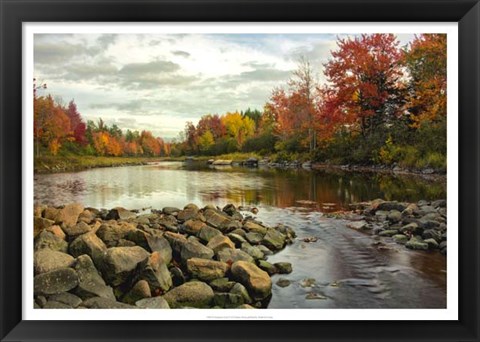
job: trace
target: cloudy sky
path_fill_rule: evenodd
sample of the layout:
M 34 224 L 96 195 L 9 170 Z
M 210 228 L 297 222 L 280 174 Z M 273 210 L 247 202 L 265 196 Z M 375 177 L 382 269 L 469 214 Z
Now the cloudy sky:
M 91 34 L 34 34 L 34 76 L 41 82 L 47 83 L 49 89 L 39 91 L 39 95 L 51 94 L 65 103 L 74 99 L 82 116 L 87 120 L 96 120 L 100 117 L 109 124 L 116 123 L 120 128 L 136 130 L 148 129 L 156 135 L 169 139 L 176 137 L 188 120 L 197 123 L 202 115 L 253 108 L 262 109 L 274 87 L 285 85 L 301 56 L 305 56 L 311 63 L 319 81 L 324 82 L 322 66 L 336 47 L 337 35 L 325 34 L 169 34 L 162 35 Z M 397 35 L 402 45 L 412 39 L 414 35 Z

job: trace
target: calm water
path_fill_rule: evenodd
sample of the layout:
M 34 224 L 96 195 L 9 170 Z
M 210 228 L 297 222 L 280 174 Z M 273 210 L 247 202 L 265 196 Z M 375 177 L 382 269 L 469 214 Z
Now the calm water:
M 268 261 L 290 261 L 295 272 L 284 276 L 274 276 L 273 296 L 269 308 L 355 308 L 446 307 L 446 260 L 438 253 L 413 252 L 386 240 L 382 240 L 386 245 L 380 249 L 372 237 L 345 227 L 345 222 L 324 218 L 323 212 L 345 208 L 349 203 L 380 198 L 404 201 L 432 200 L 446 197 L 445 180 L 432 181 L 410 176 L 395 176 L 387 174 L 290 170 L 256 169 L 227 167 L 215 168 L 196 163 L 163 162 L 151 165 L 96 169 L 72 173 L 35 175 L 35 202 L 52 205 L 79 202 L 97 208 L 109 208 L 120 206 L 130 209 L 154 208 L 158 209 L 168 206 L 184 207 L 186 203 L 194 203 L 200 206 L 211 204 L 222 206 L 228 203 L 239 205 L 253 205 L 260 208 L 257 218 L 268 224 L 284 223 L 294 228 L 298 236 L 297 242 L 272 257 Z M 292 281 L 288 287 L 281 287 L 275 284 L 280 277 Z M 301 238 L 315 236 L 319 239 L 313 243 L 302 242 Z M 319 299 L 305 299 L 309 293 L 314 293 Z M 316 280 L 306 282 L 308 278 Z

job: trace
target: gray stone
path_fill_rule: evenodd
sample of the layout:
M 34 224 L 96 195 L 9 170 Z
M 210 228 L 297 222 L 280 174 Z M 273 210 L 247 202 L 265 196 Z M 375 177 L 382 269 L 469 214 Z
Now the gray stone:
M 82 303 L 82 306 L 87 308 L 96 309 L 134 309 L 138 308 L 138 307 L 119 302 L 109 299 L 101 297 L 94 297 L 86 300 Z
M 226 230 L 231 220 L 227 215 L 221 212 L 214 210 L 210 209 L 206 209 L 208 210 L 205 210 L 204 215 L 206 219 L 206 223 L 214 228 L 218 229 L 222 232 Z
M 209 226 L 206 226 L 202 227 L 198 234 L 198 236 L 202 241 L 207 242 L 208 242 L 214 237 L 223 234 L 217 229 L 213 228 Z
M 215 293 L 214 296 L 214 304 L 222 308 L 235 308 L 239 306 L 240 305 L 245 304 L 242 296 L 238 294 L 230 293 Z
M 292 267 L 291 263 L 285 262 L 276 262 L 278 263 L 274 263 L 274 265 L 277 270 L 279 274 L 288 274 L 292 272 Z
M 258 267 L 266 272 L 270 275 L 276 274 L 277 272 L 277 270 L 275 266 L 268 262 L 264 260 L 259 260 L 258 263 Z
M 224 277 L 228 269 L 228 264 L 223 262 L 211 260 L 196 258 L 192 258 L 187 261 L 187 268 L 189 272 L 192 276 L 201 280 L 207 281 L 211 281 L 215 279 Z
M 433 239 L 437 242 L 441 242 L 442 240 L 441 233 L 438 231 L 434 229 L 428 229 L 423 232 L 422 237 L 424 239 Z
M 118 286 L 127 280 L 133 273 L 139 264 L 144 261 L 149 257 L 149 253 L 144 249 L 138 246 L 132 247 L 112 247 L 107 250 L 101 262 L 99 268 L 108 284 L 114 286 Z
M 393 223 L 399 222 L 402 218 L 402 215 L 400 211 L 396 210 L 391 210 L 387 216 L 388 221 L 392 222 Z
M 202 228 L 207 227 L 207 226 L 203 221 L 190 219 L 185 222 L 184 223 L 182 227 L 183 227 L 183 232 L 189 234 L 194 235 L 198 235 Z
M 412 237 L 406 244 L 406 247 L 410 249 L 419 250 L 427 250 L 428 248 L 428 244 L 424 242 L 424 241 L 416 237 Z
M 117 207 L 110 210 L 107 216 L 107 220 L 125 220 L 132 219 L 136 217 L 136 213 L 133 212 L 121 207 Z
M 64 303 L 51 300 L 49 300 L 43 307 L 43 309 L 72 309 L 73 307 L 69 305 Z
M 279 250 L 283 248 L 285 244 L 285 236 L 281 233 L 275 230 L 276 229 L 268 228 L 267 232 L 262 241 L 262 244 L 268 247 L 269 249 L 274 250 Z
M 394 201 L 387 201 L 379 204 L 378 203 L 377 210 L 383 211 L 387 211 L 396 210 L 400 212 L 401 212 L 406 209 L 406 206 L 404 204 Z
M 136 306 L 143 309 L 170 309 L 170 307 L 168 303 L 163 297 L 157 296 L 158 297 L 149 298 L 145 298 L 140 300 L 135 303 Z
M 118 247 L 118 241 L 122 239 L 127 239 L 128 234 L 136 230 L 136 228 L 132 225 L 127 224 L 123 224 L 119 225 L 115 223 L 111 224 L 102 224 L 97 231 L 96 234 L 105 244 L 108 247 Z
M 209 240 L 207 247 L 211 249 L 215 252 L 217 252 L 223 249 L 228 248 L 233 249 L 235 248 L 235 244 L 226 236 L 222 235 L 218 235 Z
M 82 302 L 82 299 L 75 295 L 67 292 L 62 292 L 64 293 L 55 294 L 48 297 L 48 301 L 53 301 L 65 304 L 71 307 L 71 308 L 75 308 L 79 306 Z
M 39 274 L 52 271 L 58 269 L 62 268 L 71 267 L 75 260 L 73 257 L 68 254 L 44 248 L 39 250 L 34 253 L 34 273 Z
M 169 271 L 164 260 L 159 252 L 153 252 L 150 256 L 139 264 L 136 273 L 136 279 L 142 279 L 147 281 L 150 286 L 151 291 L 155 293 L 158 291 L 164 292 L 169 290 L 172 286 L 173 282 Z
M 241 250 L 237 249 L 223 249 L 217 253 L 217 259 L 220 261 L 228 263 L 232 263 L 238 261 L 245 261 L 249 262 L 254 263 L 254 258 L 252 257 L 247 253 Z
M 186 264 L 187 260 L 191 258 L 196 258 L 211 259 L 214 255 L 214 251 L 211 249 L 203 245 L 199 242 L 195 241 L 187 241 L 182 247 L 180 255 L 183 264 Z
M 401 227 L 399 230 L 402 233 L 408 233 L 417 234 L 421 231 L 423 231 L 423 229 L 419 228 L 419 226 L 417 223 L 413 222 L 410 223 Z
M 242 236 L 235 233 L 230 233 L 226 235 L 230 238 L 230 239 L 235 245 L 236 247 L 240 247 L 243 242 L 247 242 L 246 238 Z
M 122 299 L 122 302 L 129 304 L 136 304 L 136 302 L 142 299 L 151 297 L 151 291 L 148 282 L 144 280 L 139 280 L 141 281 L 136 282 L 134 286 L 130 290 Z
M 425 239 L 424 242 L 428 244 L 429 249 L 435 249 L 439 248 L 439 245 L 437 241 L 431 238 L 427 239 Z
M 387 230 L 382 231 L 377 235 L 381 236 L 385 236 L 390 237 L 398 234 L 400 232 L 396 229 L 389 229 Z
M 264 237 L 264 235 L 258 233 L 252 232 L 250 232 L 246 234 L 246 238 L 250 244 L 255 245 L 257 245 L 261 243 Z
M 283 288 L 289 286 L 291 283 L 291 281 L 285 278 L 279 278 L 276 283 L 276 285 Z
M 271 288 L 272 286 L 270 276 L 264 271 L 259 268 L 254 264 L 249 262 L 243 261 L 237 261 L 232 265 L 231 270 L 232 275 L 235 280 L 245 286 L 248 290 L 254 300 L 262 300 L 266 298 L 271 295 Z
M 87 255 L 83 255 L 78 257 L 75 265 L 75 269 L 77 272 L 79 282 L 75 292 L 80 298 L 85 299 L 96 297 L 101 297 L 113 300 L 115 300 L 115 297 L 113 293 L 113 289 L 105 284 L 105 282 L 102 277 L 98 271 L 95 267 L 91 258 Z
M 45 230 L 38 234 L 34 241 L 34 250 L 38 250 L 46 248 L 52 250 L 67 253 L 68 249 L 68 243 L 64 240 Z
M 220 292 L 229 292 L 234 286 L 234 285 L 238 283 L 231 281 L 227 278 L 219 278 L 214 280 L 209 283 L 213 290 Z
M 399 244 L 403 244 L 403 245 L 407 243 L 409 239 L 408 238 L 408 237 L 402 234 L 395 234 L 397 235 L 393 235 L 392 237 L 395 242 Z
M 81 235 L 89 232 L 93 229 L 89 225 L 82 221 L 74 225 L 64 225 L 62 228 L 65 233 L 69 238 L 71 240 Z
M 229 292 L 233 294 L 235 294 L 240 295 L 243 299 L 244 303 L 251 304 L 253 301 L 248 292 L 245 286 L 244 286 L 240 283 L 235 283 L 234 285 Z
M 162 209 L 162 212 L 167 215 L 177 215 L 181 210 L 181 209 L 174 207 L 166 207 Z
M 94 233 L 88 233 L 79 236 L 70 244 L 69 248 L 69 252 L 72 256 L 77 257 L 84 254 L 89 255 L 94 262 L 97 267 L 98 267 L 102 260 L 107 249 L 107 247 L 102 240 L 97 237 Z
M 243 229 L 248 232 L 255 232 L 264 235 L 267 233 L 267 228 L 266 228 L 259 224 L 249 220 L 250 221 L 245 222 L 243 226 Z
M 171 308 L 189 307 L 200 308 L 205 308 L 210 307 L 213 301 L 214 293 L 211 287 L 205 283 L 198 281 L 186 283 L 167 292 L 163 297 L 168 303 Z
M 186 237 L 180 234 L 172 232 L 166 232 L 164 235 L 165 239 L 166 238 L 170 245 L 172 249 L 177 255 L 181 254 L 182 249 L 183 247 L 187 242 L 187 241 Z
M 37 295 L 49 295 L 56 294 L 69 291 L 75 288 L 78 284 L 78 277 L 77 273 L 74 269 L 70 268 L 61 268 L 56 270 L 40 274 L 34 277 L 34 293 Z

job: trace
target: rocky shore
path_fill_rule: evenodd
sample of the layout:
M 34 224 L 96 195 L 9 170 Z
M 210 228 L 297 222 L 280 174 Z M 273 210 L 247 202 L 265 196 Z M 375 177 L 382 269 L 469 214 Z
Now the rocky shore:
M 443 199 L 429 202 L 429 201 L 422 200 L 415 203 L 405 203 L 393 201 L 385 201 L 381 199 L 377 199 L 369 202 L 354 203 L 350 205 L 351 211 L 338 212 L 327 214 L 330 217 L 347 220 L 347 227 L 368 232 L 381 238 L 390 239 L 399 244 L 403 245 L 407 248 L 415 250 L 437 250 L 446 256 L 447 250 L 447 215 L 446 200 Z
M 144 214 L 118 207 L 110 210 L 86 208 L 79 204 L 71 204 L 60 207 L 35 206 L 34 214 L 34 308 L 115 308 L 144 308 L 157 309 L 180 308 L 266 308 L 272 295 L 270 275 L 293 272 L 289 262 L 268 263 L 268 256 L 279 251 L 294 240 L 295 234 L 291 228 L 284 226 L 268 227 L 230 204 L 221 209 L 213 206 L 207 206 L 201 209 L 190 203 L 182 209 L 169 207 Z

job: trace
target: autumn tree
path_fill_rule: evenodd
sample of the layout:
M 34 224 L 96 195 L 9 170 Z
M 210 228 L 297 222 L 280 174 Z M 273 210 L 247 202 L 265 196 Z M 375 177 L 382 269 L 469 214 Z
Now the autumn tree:
M 255 129 L 255 124 L 253 120 L 248 117 L 243 117 L 238 111 L 231 113 L 229 112 L 220 118 L 226 129 L 227 135 L 234 139 L 235 139 L 238 147 L 241 147 L 243 143 L 248 137 L 253 136 Z

